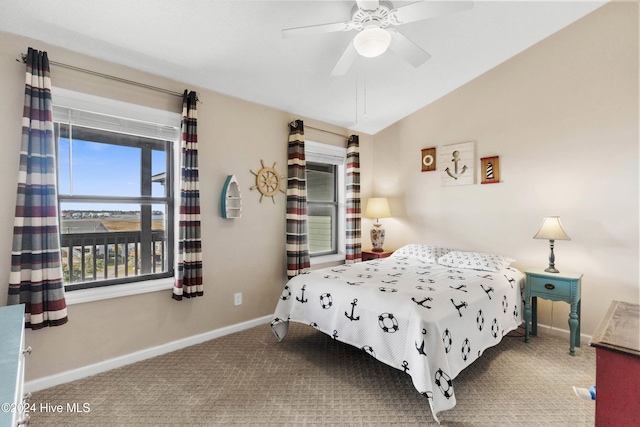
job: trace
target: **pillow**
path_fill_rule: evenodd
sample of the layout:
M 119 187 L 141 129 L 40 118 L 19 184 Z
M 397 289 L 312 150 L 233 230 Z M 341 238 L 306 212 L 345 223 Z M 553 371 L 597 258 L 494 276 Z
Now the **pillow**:
M 515 260 L 511 258 L 499 255 L 483 253 L 456 251 L 451 251 L 443 256 L 438 258 L 437 263 L 447 267 L 458 268 L 462 268 L 493 272 L 498 272 L 508 267 Z
M 395 251 L 391 256 L 394 257 L 398 257 L 421 260 L 422 262 L 433 263 L 440 257 L 448 253 L 450 249 L 445 248 L 433 245 L 413 244 L 409 244 Z

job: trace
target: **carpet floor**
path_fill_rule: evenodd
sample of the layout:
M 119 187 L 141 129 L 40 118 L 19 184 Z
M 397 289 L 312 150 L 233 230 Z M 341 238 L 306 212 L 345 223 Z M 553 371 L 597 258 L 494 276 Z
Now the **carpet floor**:
M 93 426 L 420 426 L 436 425 L 427 400 L 415 390 L 408 375 L 377 361 L 360 350 L 336 341 L 308 326 L 292 322 L 289 334 L 279 343 L 268 326 L 263 325 L 87 378 L 36 392 L 32 396 L 31 427 L 50 426 L 82 427 Z M 461 373 L 454 381 L 456 408 L 439 413 L 442 426 L 594 426 L 595 404 L 575 397 L 572 386 L 589 388 L 595 382 L 595 349 L 583 344 L 572 358 L 568 353 L 569 341 L 541 331 L 526 345 L 520 330 L 513 332 Z M 47 412 L 45 408 L 62 405 L 62 412 Z

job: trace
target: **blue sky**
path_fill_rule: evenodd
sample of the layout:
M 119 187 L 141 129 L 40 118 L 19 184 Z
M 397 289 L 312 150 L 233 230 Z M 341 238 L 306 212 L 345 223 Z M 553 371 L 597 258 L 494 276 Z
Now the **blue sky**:
M 112 196 L 140 196 L 140 149 L 132 147 L 120 146 L 74 140 L 72 145 L 73 167 L 72 171 L 73 185 L 73 195 L 77 196 L 86 195 Z M 70 179 L 69 139 L 59 138 L 59 193 L 63 195 L 71 194 Z M 139 205 L 117 204 L 89 205 L 83 204 L 65 204 L 61 209 L 122 210 L 139 210 Z M 165 152 L 154 151 L 152 159 L 152 175 L 165 172 L 166 168 Z M 152 183 L 152 196 L 162 196 L 165 188 L 159 183 Z

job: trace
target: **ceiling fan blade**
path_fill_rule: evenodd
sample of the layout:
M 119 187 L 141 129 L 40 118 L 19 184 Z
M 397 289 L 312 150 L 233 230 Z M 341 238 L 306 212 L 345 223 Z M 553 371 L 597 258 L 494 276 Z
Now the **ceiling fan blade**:
M 410 4 L 390 11 L 390 20 L 392 24 L 397 25 L 408 23 L 457 12 L 469 9 L 473 7 L 473 1 L 421 1 L 419 2 Z
M 379 0 L 356 0 L 356 2 L 359 8 L 363 10 L 374 11 L 379 8 Z
M 394 29 L 387 28 L 387 30 L 391 35 L 391 41 L 389 47 L 389 49 L 401 56 L 404 59 L 415 67 L 417 67 L 421 65 L 431 58 L 431 55 L 416 44 Z
M 350 25 L 351 21 L 346 21 L 348 22 L 343 22 L 324 24 L 309 26 L 295 28 L 285 29 L 281 31 L 282 38 L 288 38 L 292 37 L 313 35 L 332 32 L 347 31 L 353 28 Z
M 338 76 L 346 74 L 349 69 L 358 56 L 358 54 L 354 46 L 353 41 L 351 41 L 336 64 L 331 73 L 332 76 Z

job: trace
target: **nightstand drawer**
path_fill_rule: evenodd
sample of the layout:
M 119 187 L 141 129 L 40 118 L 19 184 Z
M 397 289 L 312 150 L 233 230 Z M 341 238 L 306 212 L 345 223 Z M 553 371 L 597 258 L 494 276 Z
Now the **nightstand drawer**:
M 571 287 L 568 282 L 560 280 L 550 280 L 549 278 L 530 276 L 529 279 L 528 286 L 530 286 L 530 293 L 533 295 L 539 295 L 544 294 L 550 296 L 554 296 L 557 298 L 569 299 L 571 296 Z

